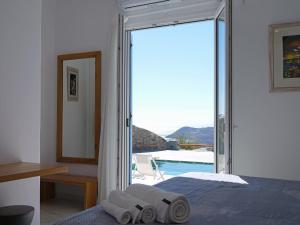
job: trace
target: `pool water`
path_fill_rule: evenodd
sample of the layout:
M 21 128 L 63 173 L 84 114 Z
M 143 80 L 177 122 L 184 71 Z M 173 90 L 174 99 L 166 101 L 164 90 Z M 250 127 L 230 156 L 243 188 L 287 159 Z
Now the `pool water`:
M 201 163 L 193 162 L 185 162 L 171 161 L 159 160 L 155 160 L 155 161 L 158 166 L 160 171 L 163 171 L 166 175 L 170 175 L 177 176 L 177 175 L 189 172 L 213 172 L 214 170 L 214 165 L 212 164 Z

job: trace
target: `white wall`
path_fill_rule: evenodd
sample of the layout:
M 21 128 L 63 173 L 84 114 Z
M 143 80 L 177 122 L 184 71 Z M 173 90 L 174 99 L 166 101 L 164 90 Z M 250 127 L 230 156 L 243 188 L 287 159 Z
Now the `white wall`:
M 41 162 L 56 162 L 56 70 L 56 56 L 60 54 L 101 50 L 102 52 L 102 77 L 106 76 L 105 72 L 108 64 L 107 54 L 110 50 L 109 47 L 111 31 L 111 25 L 113 21 L 113 17 L 117 12 L 117 5 L 115 0 L 83 0 L 43 0 L 43 36 L 42 41 L 43 45 L 42 58 L 42 117 L 41 140 Z M 96 166 L 90 165 L 68 164 L 70 173 L 97 176 Z
M 19 161 L 34 162 L 38 163 L 40 160 L 40 149 L 41 89 L 41 0 L 1 0 L 0 5 L 0 111 L 0 163 L 6 163 Z M 39 178 L 31 178 L 22 180 L 3 183 L 0 184 L 0 206 L 16 204 L 27 204 L 35 207 L 35 215 L 33 225 L 39 225 Z
M 269 93 L 269 71 L 268 48 L 268 25 L 278 23 L 295 22 L 300 21 L 300 0 L 233 0 L 233 122 L 236 127 L 233 134 L 233 171 L 235 174 L 300 180 L 300 140 L 299 136 L 300 130 L 300 92 Z

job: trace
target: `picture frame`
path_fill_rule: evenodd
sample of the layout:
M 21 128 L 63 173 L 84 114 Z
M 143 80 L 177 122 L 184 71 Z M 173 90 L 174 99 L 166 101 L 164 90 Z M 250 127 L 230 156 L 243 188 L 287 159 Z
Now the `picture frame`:
M 68 101 L 78 101 L 79 99 L 79 71 L 77 68 L 71 67 L 68 66 L 67 69 L 67 97 Z
M 270 68 L 270 92 L 277 91 L 300 91 L 300 22 L 295 23 L 275 24 L 269 26 L 269 34 Z

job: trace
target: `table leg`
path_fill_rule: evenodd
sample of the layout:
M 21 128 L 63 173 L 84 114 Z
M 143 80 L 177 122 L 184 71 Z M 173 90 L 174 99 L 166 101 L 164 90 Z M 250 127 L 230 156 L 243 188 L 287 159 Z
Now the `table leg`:
M 44 201 L 55 198 L 55 184 L 51 182 L 43 182 L 43 180 L 40 184 L 40 197 L 41 201 Z
M 97 201 L 97 183 L 95 182 L 87 182 L 85 185 L 85 189 L 84 204 L 84 208 L 86 209 L 96 205 Z

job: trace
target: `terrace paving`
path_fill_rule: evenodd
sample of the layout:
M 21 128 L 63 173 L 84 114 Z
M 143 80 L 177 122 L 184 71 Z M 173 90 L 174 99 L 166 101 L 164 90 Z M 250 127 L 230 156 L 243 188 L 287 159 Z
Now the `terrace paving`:
M 150 185 L 154 185 L 158 183 L 164 181 L 161 179 L 154 179 L 153 177 L 149 176 L 145 176 L 142 178 L 133 178 L 132 181 L 133 184 L 137 183 L 141 184 Z M 167 180 L 174 177 L 176 176 L 168 175 L 164 175 L 164 180 Z
M 168 150 L 155 152 L 141 153 L 137 153 L 140 154 L 151 154 L 154 159 L 159 160 L 177 161 L 184 162 L 189 162 L 208 163 L 214 163 L 214 152 L 208 151 L 204 148 L 200 149 L 190 150 Z

